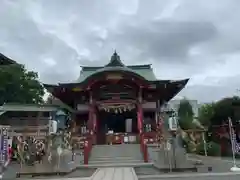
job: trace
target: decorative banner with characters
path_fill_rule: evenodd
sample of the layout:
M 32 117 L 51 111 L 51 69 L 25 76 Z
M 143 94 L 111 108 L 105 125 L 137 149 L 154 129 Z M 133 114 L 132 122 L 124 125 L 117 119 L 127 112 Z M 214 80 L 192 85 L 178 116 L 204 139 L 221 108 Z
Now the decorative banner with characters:
M 0 142 L 1 140 L 0 147 L 0 163 L 3 164 L 7 161 L 8 157 L 8 127 L 2 126 L 0 126 L 1 130 L 0 128 L 0 135 L 1 133 L 0 139 L 1 137 Z

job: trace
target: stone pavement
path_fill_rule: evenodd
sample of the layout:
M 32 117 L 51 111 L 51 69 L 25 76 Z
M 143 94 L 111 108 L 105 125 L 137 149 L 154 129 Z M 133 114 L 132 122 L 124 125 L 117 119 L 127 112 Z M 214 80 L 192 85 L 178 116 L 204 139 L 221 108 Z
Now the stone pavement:
M 127 167 L 128 168 L 124 167 L 120 168 L 102 168 L 98 169 L 96 173 L 92 176 L 91 180 L 136 180 L 138 179 L 133 168 Z
M 139 180 L 239 180 L 240 178 L 240 173 L 237 173 L 230 172 L 226 173 L 201 173 L 191 174 L 193 173 L 175 174 L 168 175 L 154 176 L 149 177 L 147 176 L 141 176 L 140 175 Z
M 76 178 L 78 177 L 72 178 L 57 178 L 54 180 L 138 180 L 138 179 L 133 168 L 128 167 L 122 168 L 116 167 L 118 168 L 99 168 L 91 177 L 85 178 Z M 54 179 L 50 179 L 48 180 L 52 180 Z M 37 180 L 36 178 L 35 180 Z M 38 180 L 40 180 L 39 178 Z

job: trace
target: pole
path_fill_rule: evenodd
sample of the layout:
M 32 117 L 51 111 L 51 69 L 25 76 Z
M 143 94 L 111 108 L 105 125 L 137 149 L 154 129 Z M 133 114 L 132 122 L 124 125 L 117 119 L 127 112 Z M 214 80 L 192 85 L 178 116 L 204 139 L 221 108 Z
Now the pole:
M 171 145 L 170 140 L 167 140 L 165 145 L 165 149 L 166 151 L 164 152 L 167 152 L 167 156 L 169 165 L 169 169 L 171 173 L 172 171 L 172 158 L 171 153 L 172 149 Z
M 202 134 L 203 141 L 204 145 L 204 151 L 206 157 L 207 155 L 207 149 L 205 135 L 205 130 Z
M 232 123 L 231 118 L 228 118 L 229 124 L 229 130 L 231 143 L 232 151 L 233 165 L 233 167 L 237 167 L 236 164 L 235 152 L 235 148 L 234 143 L 236 142 L 233 142 L 233 139 L 232 134 L 233 136 L 232 127 Z
M 176 155 L 176 135 L 174 135 L 172 141 L 173 155 L 173 162 L 174 160 L 173 164 L 174 162 L 174 168 L 177 168 Z

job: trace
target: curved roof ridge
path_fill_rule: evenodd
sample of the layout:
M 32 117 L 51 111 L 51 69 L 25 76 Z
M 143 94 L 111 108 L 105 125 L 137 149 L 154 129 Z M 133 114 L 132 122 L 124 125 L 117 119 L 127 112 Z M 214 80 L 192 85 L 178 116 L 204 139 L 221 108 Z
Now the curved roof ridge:
M 141 64 L 137 65 L 128 65 L 125 67 L 132 68 L 152 68 L 152 64 Z M 80 65 L 81 68 L 85 70 L 92 70 L 104 68 L 106 66 L 88 66 Z

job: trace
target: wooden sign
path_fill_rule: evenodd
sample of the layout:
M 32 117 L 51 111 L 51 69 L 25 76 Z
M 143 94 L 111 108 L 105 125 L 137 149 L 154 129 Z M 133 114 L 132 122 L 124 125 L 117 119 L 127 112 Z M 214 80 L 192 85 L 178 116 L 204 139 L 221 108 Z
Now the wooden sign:
M 108 80 L 119 80 L 123 78 L 122 75 L 118 74 L 108 74 L 106 78 Z
M 72 91 L 77 92 L 81 91 L 83 90 L 79 87 L 76 87 L 72 89 Z

